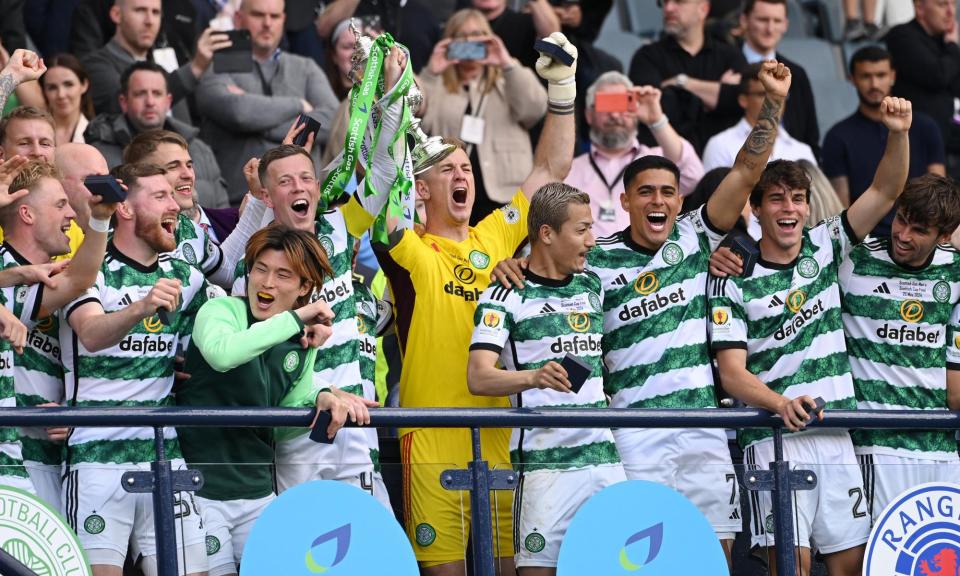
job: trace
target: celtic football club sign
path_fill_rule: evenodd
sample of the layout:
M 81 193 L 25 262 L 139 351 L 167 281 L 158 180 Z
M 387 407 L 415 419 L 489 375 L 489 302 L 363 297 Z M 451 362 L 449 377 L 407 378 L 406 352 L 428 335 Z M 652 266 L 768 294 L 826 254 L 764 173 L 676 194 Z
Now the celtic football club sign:
M 93 576 L 78 539 L 61 516 L 38 498 L 24 491 L 6 486 L 0 486 L 0 548 L 15 558 L 22 564 L 39 576 Z

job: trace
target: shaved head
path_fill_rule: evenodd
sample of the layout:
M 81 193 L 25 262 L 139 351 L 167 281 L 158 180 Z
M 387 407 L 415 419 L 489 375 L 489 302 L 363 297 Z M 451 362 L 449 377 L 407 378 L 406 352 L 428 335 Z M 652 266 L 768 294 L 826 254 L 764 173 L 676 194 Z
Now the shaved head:
M 77 218 L 82 222 L 89 220 L 90 209 L 88 204 L 91 194 L 83 183 L 85 178 L 92 175 L 105 175 L 109 173 L 108 165 L 102 154 L 94 147 L 88 144 L 78 143 L 67 143 L 56 148 L 54 161 L 62 176 L 61 181 L 67 194 L 70 205 L 77 214 Z

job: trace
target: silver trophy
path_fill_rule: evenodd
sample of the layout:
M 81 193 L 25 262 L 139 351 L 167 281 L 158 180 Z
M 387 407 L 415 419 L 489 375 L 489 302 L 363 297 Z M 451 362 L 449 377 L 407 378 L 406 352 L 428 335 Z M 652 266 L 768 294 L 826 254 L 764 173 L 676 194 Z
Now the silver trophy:
M 415 148 L 411 151 L 414 177 L 428 170 L 457 149 L 456 145 L 444 142 L 442 138 L 438 136 L 428 137 L 421 127 L 421 118 L 413 116 L 407 131 L 415 140 Z M 423 96 L 414 83 L 407 95 L 407 103 L 410 107 L 412 115 L 417 112 L 422 102 Z
M 449 143 L 444 143 L 442 138 L 438 136 L 429 137 L 421 128 L 421 119 L 415 116 L 423 101 L 423 95 L 414 82 L 405 96 L 406 102 L 410 109 L 412 117 L 407 133 L 415 139 L 415 148 L 411 151 L 414 175 L 418 175 L 426 171 L 445 158 L 456 149 L 456 145 Z M 356 20 L 351 19 L 350 28 L 355 37 L 354 51 L 351 58 L 352 66 L 349 76 L 355 85 L 361 84 L 365 66 L 369 56 L 373 41 L 370 37 L 363 35 L 357 25 Z M 409 52 L 406 57 L 409 63 Z

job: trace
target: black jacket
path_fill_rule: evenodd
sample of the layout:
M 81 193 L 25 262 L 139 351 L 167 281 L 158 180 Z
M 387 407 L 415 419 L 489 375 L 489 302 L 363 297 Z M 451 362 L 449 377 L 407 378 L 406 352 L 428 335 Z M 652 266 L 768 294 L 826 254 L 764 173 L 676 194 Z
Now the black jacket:
M 960 95 L 960 47 L 955 43 L 945 42 L 942 36 L 934 37 L 928 34 L 915 19 L 907 23 L 899 25 L 890 30 L 885 39 L 891 56 L 893 66 L 897 73 L 897 79 L 892 91 L 893 95 L 909 99 L 914 109 L 923 111 L 934 119 L 941 131 L 947 150 L 960 152 L 960 131 L 953 121 L 954 111 L 954 98 Z

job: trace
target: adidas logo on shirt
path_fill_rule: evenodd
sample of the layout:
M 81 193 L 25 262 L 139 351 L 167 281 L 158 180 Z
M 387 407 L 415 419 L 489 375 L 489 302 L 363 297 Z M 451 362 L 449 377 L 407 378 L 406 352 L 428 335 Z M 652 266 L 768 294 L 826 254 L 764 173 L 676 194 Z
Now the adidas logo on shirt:
M 780 297 L 776 295 L 774 295 L 771 299 L 768 305 L 768 308 L 773 308 L 777 307 L 785 305 L 784 304 L 784 303 Z
M 556 312 L 555 308 L 553 307 L 548 303 L 547 303 L 540 309 L 540 314 L 545 314 L 552 313 Z
M 120 300 L 119 304 L 125 307 L 126 307 L 130 306 L 133 302 L 129 294 L 125 294 L 121 300 Z
M 886 282 L 884 282 L 880 284 L 873 290 L 873 293 L 886 294 L 890 294 L 890 291 L 888 287 Z
M 613 282 L 614 284 L 623 286 L 627 284 L 627 280 L 625 276 L 626 275 L 620 274 Z

